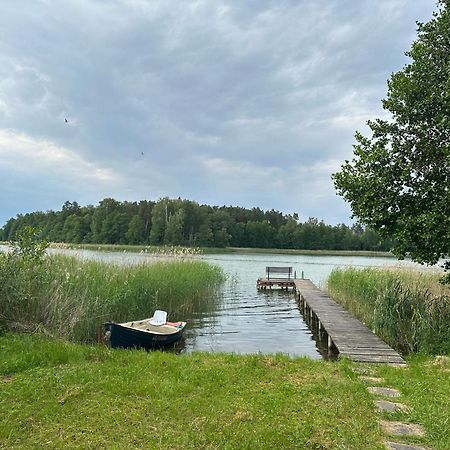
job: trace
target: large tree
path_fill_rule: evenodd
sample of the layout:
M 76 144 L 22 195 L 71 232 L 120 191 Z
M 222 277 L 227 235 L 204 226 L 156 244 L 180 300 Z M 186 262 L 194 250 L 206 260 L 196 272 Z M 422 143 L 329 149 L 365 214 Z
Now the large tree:
M 387 98 L 383 102 L 383 107 L 391 113 L 389 120 L 376 119 L 368 122 L 372 134 L 368 138 L 357 132 L 353 159 L 344 163 L 340 171 L 333 176 L 338 193 L 350 202 L 353 213 L 360 221 L 384 235 L 395 240 L 393 251 L 401 258 L 408 254 L 419 263 L 433 264 L 450 254 L 450 0 L 440 0 L 432 19 L 424 24 L 418 22 L 418 37 L 407 54 L 411 61 L 400 71 L 393 74 L 388 82 Z M 450 270 L 450 261 L 446 261 L 445 267 Z M 450 272 L 445 280 L 450 283 Z

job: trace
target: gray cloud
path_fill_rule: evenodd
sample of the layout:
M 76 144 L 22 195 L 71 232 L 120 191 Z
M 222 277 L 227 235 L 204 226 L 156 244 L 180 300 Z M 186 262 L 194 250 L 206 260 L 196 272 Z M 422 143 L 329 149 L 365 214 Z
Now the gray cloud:
M 380 101 L 386 94 L 386 79 L 407 62 L 403 54 L 415 37 L 415 20 L 429 20 L 434 4 L 424 0 L 368 0 L 357 2 L 348 0 L 256 1 L 155 1 L 133 0 L 99 1 L 22 1 L 4 0 L 0 6 L 0 173 L 5 187 L 0 193 L 0 223 L 19 212 L 59 207 L 67 199 L 93 204 L 105 196 L 131 200 L 169 196 L 189 198 L 206 203 L 254 206 L 299 212 L 303 218 L 313 215 L 332 223 L 349 220 L 349 207 L 335 195 L 330 176 L 351 153 L 355 129 L 364 130 L 366 120 L 383 114 Z

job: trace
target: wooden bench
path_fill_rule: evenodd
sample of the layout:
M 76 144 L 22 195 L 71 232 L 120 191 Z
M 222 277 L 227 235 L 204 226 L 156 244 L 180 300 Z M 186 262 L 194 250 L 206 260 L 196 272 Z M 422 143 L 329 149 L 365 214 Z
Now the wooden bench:
M 257 278 L 257 289 L 265 289 L 267 288 L 272 289 L 273 286 L 288 290 L 289 287 L 295 289 L 295 281 L 296 275 L 292 267 L 266 267 L 266 278 Z
M 279 276 L 273 277 L 272 275 L 272 279 L 276 278 L 277 279 L 283 279 L 290 280 L 296 277 L 293 273 L 293 268 L 291 267 L 266 267 L 266 270 L 267 280 L 271 280 L 271 274 L 276 274 Z

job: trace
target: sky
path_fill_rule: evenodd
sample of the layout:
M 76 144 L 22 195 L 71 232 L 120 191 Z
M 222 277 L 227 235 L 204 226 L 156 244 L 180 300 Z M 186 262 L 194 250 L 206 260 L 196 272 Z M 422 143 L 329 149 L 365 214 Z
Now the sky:
M 437 4 L 430 0 L 238 0 L 234 1 L 124 0 L 0 0 L 0 227 L 11 217 L 33 211 L 59 210 L 66 200 L 95 205 L 104 197 L 133 201 L 180 197 L 204 204 L 255 207 L 299 214 L 301 221 L 314 216 L 330 224 L 352 223 L 350 208 L 335 192 L 330 175 L 352 156 L 355 130 L 368 134 L 367 119 L 389 117 L 380 104 L 387 91 L 387 79 L 409 61 L 404 54 L 416 37 L 416 21 L 429 21 Z

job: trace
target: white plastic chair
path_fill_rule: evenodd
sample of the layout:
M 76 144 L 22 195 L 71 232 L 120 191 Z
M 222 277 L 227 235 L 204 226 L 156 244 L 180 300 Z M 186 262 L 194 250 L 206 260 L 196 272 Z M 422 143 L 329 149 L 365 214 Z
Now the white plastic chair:
M 156 310 L 153 316 L 149 321 L 150 324 L 153 325 L 158 326 L 163 325 L 166 323 L 167 319 L 167 312 L 165 311 L 160 310 Z

